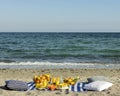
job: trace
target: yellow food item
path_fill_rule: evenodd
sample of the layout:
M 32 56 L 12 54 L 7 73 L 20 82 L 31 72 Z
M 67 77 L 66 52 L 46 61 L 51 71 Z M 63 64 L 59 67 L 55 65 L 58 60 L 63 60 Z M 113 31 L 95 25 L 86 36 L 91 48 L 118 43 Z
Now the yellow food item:
M 65 84 L 66 83 L 69 85 L 74 85 L 77 81 L 75 78 L 71 77 L 67 78 L 66 78 L 63 80 Z
M 50 75 L 45 74 L 38 76 L 34 76 L 33 80 L 35 83 L 36 88 L 42 89 L 40 88 L 46 88 L 48 84 L 50 81 Z
M 53 77 L 52 80 L 52 84 L 58 85 L 60 82 L 60 78 L 58 77 Z
M 56 87 L 59 89 L 64 89 L 68 88 L 68 84 L 66 83 L 61 83 Z
M 70 85 L 74 85 L 77 81 L 79 78 L 79 77 L 74 78 L 72 77 L 66 78 L 63 80 L 62 81 L 63 82 L 60 82 L 61 80 L 60 77 L 52 77 L 51 79 L 50 74 L 41 74 L 43 75 L 39 75 L 37 76 L 35 75 L 33 79 L 33 80 L 35 83 L 36 88 L 41 89 L 45 88 L 49 88 L 51 90 L 55 90 L 57 88 L 66 88 Z

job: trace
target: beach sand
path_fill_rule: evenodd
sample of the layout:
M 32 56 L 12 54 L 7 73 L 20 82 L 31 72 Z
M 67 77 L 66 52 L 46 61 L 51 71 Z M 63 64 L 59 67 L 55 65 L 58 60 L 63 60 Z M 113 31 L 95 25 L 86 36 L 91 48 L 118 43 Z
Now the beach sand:
M 120 69 L 50 69 L 52 70 L 48 69 L 41 70 L 37 69 L 0 69 L 0 96 L 120 96 Z M 101 92 L 94 91 L 80 92 L 70 92 L 69 94 L 65 94 L 65 93 L 64 89 L 61 93 L 59 90 L 55 91 L 47 91 L 33 90 L 28 92 L 22 91 L 13 91 L 4 89 L 5 81 L 6 80 L 19 80 L 23 81 L 28 82 L 32 81 L 34 75 L 38 75 L 43 74 L 46 73 L 50 73 L 52 77 L 53 76 L 62 76 L 63 78 L 66 77 L 71 77 L 80 76 L 80 80 L 78 81 L 84 82 L 82 81 L 87 81 L 87 78 L 93 76 L 104 76 L 108 77 L 113 84 L 113 86 L 106 90 Z

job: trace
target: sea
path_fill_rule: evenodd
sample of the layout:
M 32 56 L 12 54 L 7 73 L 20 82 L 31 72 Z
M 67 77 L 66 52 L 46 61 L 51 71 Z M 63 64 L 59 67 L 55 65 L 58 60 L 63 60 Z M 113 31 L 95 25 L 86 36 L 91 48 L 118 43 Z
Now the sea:
M 42 69 L 49 68 L 53 69 L 54 68 L 120 68 L 120 33 L 110 32 L 105 33 L 103 32 L 0 32 L 0 69 L 5 68 L 38 68 Z

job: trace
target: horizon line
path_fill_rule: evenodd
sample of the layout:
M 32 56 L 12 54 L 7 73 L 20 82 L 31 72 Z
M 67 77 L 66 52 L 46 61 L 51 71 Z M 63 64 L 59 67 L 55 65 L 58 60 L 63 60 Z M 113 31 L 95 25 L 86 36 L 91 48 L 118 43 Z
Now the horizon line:
M 104 31 L 106 32 L 102 31 L 95 31 L 97 32 L 93 31 L 95 32 L 89 31 L 82 31 L 84 32 L 80 31 L 12 31 L 14 32 L 10 31 L 1 31 L 0 33 L 5 33 L 3 32 L 7 33 L 11 32 L 9 33 L 18 33 L 16 32 L 21 33 L 19 32 L 27 33 L 27 32 L 31 33 L 35 32 L 35 33 L 39 32 L 37 33 L 45 33 L 43 32 L 48 33 L 63 33 L 61 32 L 66 33 L 70 32 L 68 33 L 74 33 L 72 32 L 77 33 L 114 33 L 112 32 L 117 33 L 119 33 L 120 31 Z

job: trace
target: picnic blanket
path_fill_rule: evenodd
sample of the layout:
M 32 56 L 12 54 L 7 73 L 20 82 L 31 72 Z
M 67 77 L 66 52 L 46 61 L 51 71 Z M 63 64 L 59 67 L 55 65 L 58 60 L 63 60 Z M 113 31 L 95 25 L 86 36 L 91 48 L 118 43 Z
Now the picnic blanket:
M 35 83 L 33 82 L 29 82 L 27 83 L 28 87 L 28 88 L 27 92 L 28 91 L 36 89 L 35 87 Z
M 22 81 L 14 80 L 8 80 L 7 82 L 6 80 L 6 85 L 5 86 L 10 89 L 22 91 L 26 91 L 35 90 L 36 89 L 35 84 L 36 83 L 32 81 L 27 83 L 26 83 Z M 74 85 L 72 85 L 68 87 L 69 92 L 70 91 L 77 92 L 81 92 L 86 91 L 84 88 L 85 84 L 88 84 L 85 82 L 78 82 Z
M 69 91 L 77 92 L 81 92 L 86 91 L 88 90 L 84 89 L 85 84 L 87 84 L 87 82 L 78 82 L 74 85 L 69 86 Z
M 87 84 L 87 82 L 78 82 L 74 85 L 69 86 L 69 91 L 77 92 L 81 92 L 86 91 L 88 90 L 84 89 L 85 84 Z M 36 89 L 35 87 L 35 83 L 34 82 L 31 82 L 27 83 L 29 88 L 28 88 L 27 92 L 28 91 Z

